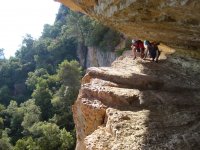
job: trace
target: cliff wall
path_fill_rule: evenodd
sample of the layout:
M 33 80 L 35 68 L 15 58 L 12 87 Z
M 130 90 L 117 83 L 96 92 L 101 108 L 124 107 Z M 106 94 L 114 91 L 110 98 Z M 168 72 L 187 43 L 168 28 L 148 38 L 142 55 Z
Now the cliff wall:
M 88 54 L 86 60 L 87 58 L 87 68 L 92 67 L 106 66 L 110 66 L 111 64 L 116 58 L 117 57 L 115 52 L 108 52 L 110 51 L 104 52 L 102 51 L 97 49 L 97 48 L 92 47 L 88 47 Z
M 111 64 L 117 57 L 115 52 L 106 51 L 105 53 L 104 51 L 97 49 L 99 48 L 89 47 L 84 47 L 84 46 L 82 47 L 77 49 L 77 55 L 79 59 L 80 64 L 85 68 L 94 67 L 110 66 Z

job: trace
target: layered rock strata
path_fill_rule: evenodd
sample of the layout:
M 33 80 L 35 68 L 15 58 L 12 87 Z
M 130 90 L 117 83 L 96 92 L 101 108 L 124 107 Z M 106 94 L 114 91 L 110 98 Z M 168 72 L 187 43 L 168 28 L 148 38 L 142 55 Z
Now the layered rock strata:
M 113 63 L 111 67 L 89 68 L 86 75 L 82 80 L 82 84 L 79 95 L 73 107 L 73 112 L 77 135 L 77 143 L 76 150 L 121 150 L 170 149 L 195 150 L 200 149 L 200 68 L 198 60 L 189 60 L 173 56 L 166 57 L 162 57 L 158 64 L 147 60 L 143 60 L 139 58 L 133 60 L 129 52 L 128 55 L 119 58 Z M 189 62 L 192 67 L 188 67 Z

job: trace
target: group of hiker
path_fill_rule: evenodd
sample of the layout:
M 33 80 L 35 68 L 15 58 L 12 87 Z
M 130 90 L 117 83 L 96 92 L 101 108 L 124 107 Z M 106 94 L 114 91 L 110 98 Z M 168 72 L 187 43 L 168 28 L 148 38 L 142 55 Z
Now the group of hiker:
M 147 40 L 144 40 L 144 42 L 140 40 L 132 40 L 132 44 L 131 46 L 133 54 L 133 58 L 135 59 L 136 57 L 136 53 L 138 52 L 140 53 L 140 57 L 143 59 L 145 59 L 149 56 L 152 60 L 153 61 L 158 62 L 158 59 L 160 55 L 160 51 L 158 47 L 158 45 L 161 43 L 157 42 L 151 42 Z

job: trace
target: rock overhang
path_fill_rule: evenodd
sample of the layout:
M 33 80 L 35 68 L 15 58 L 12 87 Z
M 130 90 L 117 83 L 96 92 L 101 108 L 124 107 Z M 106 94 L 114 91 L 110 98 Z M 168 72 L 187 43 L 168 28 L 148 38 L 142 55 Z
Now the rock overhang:
M 57 0 L 74 11 L 78 11 L 86 14 L 98 20 L 104 24 L 109 26 L 123 33 L 127 36 L 131 38 L 138 38 L 143 40 L 147 39 L 153 41 L 159 41 L 172 47 L 185 50 L 189 50 L 191 55 L 196 57 L 200 57 L 200 4 L 198 0 L 170 0 L 166 1 L 162 0 L 112 0 L 110 1 L 104 0 Z

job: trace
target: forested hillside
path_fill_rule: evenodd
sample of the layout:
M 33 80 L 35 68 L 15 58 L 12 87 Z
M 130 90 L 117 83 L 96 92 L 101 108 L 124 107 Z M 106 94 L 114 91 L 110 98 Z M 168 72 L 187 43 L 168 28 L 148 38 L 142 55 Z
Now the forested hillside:
M 63 6 L 61 6 L 57 15 L 54 25 L 44 25 L 42 36 L 38 39 L 33 39 L 28 33 L 23 39 L 21 48 L 16 53 L 15 57 L 11 57 L 10 59 L 5 59 L 3 56 L 3 49 L 1 49 L 0 64 L 0 150 L 7 150 L 11 149 L 18 150 L 53 150 L 60 149 L 58 150 L 74 149 L 75 143 L 75 132 L 71 109 L 71 106 L 74 102 L 77 96 L 80 85 L 80 80 L 84 71 L 79 64 L 76 51 L 78 45 L 82 45 L 83 47 L 92 46 L 100 48 L 102 51 L 113 50 L 120 41 L 120 34 L 110 29 L 80 13 L 75 13 L 71 11 Z

